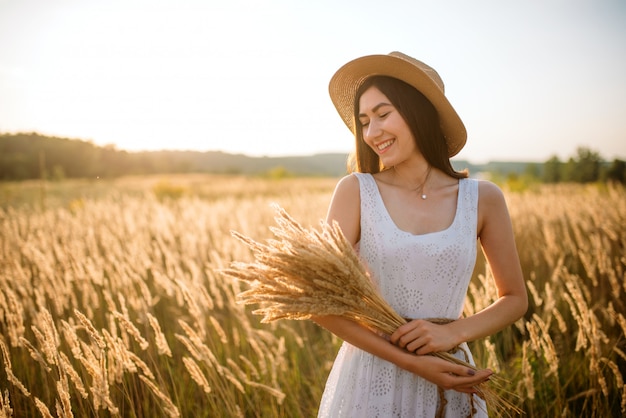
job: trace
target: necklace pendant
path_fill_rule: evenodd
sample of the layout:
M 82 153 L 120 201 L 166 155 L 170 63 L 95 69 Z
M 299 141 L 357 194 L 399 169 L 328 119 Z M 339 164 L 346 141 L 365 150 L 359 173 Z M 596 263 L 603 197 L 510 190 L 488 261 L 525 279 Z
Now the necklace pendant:
M 427 195 L 426 194 L 422 194 L 421 197 L 422 200 L 426 200 L 427 199 Z

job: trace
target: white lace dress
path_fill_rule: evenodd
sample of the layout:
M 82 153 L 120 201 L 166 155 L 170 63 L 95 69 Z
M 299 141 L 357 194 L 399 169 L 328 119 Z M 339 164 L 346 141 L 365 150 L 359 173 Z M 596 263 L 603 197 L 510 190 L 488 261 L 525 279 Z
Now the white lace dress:
M 468 286 L 475 263 L 477 243 L 476 233 L 477 221 L 478 182 L 471 179 L 460 179 L 456 212 L 453 223 L 445 230 L 417 236 L 401 230 L 394 223 L 387 211 L 372 174 L 356 173 L 360 183 L 361 209 L 361 233 L 359 251 L 384 297 L 401 316 L 408 318 L 443 318 L 456 319 L 461 316 Z M 327 381 L 320 405 L 318 417 L 415 417 L 434 418 L 438 409 L 439 397 L 437 386 L 382 359 L 344 342 L 339 351 Z M 487 417 L 485 403 L 477 397 L 450 390 L 445 392 L 445 417 L 471 417 Z M 473 364 L 467 344 L 462 345 Z M 465 354 L 459 351 L 458 357 L 465 359 Z

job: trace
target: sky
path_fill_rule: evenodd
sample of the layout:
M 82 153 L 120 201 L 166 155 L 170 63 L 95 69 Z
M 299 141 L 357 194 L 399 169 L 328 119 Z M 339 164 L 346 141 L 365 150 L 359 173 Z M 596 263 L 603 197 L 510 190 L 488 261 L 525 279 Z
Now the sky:
M 308 155 L 318 153 L 351 151 L 354 139 L 337 114 L 328 95 L 328 80 L 341 65 L 359 56 L 401 51 L 433 66 L 445 81 L 446 94 L 468 129 L 468 143 L 456 158 L 478 163 L 490 161 L 544 161 L 555 155 L 564 160 L 575 155 L 578 147 L 588 147 L 606 159 L 626 158 L 626 0 L 429 0 L 259 0 L 0 0 L 0 133 L 30 132 L 89 141 L 131 151 L 168 149 L 230 152 L 257 156 Z

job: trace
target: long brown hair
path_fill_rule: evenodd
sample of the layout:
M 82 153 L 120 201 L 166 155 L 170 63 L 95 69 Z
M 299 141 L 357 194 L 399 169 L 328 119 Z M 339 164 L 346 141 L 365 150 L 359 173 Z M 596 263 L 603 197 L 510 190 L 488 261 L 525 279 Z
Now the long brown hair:
M 356 145 L 355 152 L 349 164 L 349 170 L 359 172 L 376 173 L 383 169 L 379 156 L 367 145 L 363 139 L 362 126 L 358 117 L 360 96 L 371 87 L 375 87 L 389 99 L 391 103 L 398 111 L 408 126 L 415 139 L 417 147 L 430 165 L 457 179 L 469 177 L 467 171 L 458 172 L 452 167 L 448 154 L 448 150 L 445 138 L 440 127 L 438 114 L 428 99 L 415 88 L 398 79 L 385 76 L 372 76 L 364 81 L 357 91 L 354 100 L 354 128 Z

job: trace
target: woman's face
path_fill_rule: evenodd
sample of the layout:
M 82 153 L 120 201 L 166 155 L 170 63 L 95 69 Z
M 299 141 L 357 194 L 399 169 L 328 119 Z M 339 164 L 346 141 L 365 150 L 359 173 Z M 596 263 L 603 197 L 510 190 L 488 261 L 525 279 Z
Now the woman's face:
M 359 100 L 359 120 L 362 127 L 362 135 L 366 144 L 378 154 L 384 167 L 390 167 L 400 163 L 418 151 L 415 140 L 406 122 L 387 97 L 373 85 L 363 93 Z

